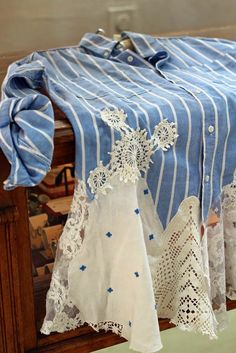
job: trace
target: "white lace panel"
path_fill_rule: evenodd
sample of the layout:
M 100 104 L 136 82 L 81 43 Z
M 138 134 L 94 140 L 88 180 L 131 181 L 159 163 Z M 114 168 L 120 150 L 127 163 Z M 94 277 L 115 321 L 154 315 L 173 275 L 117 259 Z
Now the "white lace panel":
M 83 314 L 84 306 L 77 305 L 69 295 L 68 273 L 73 262 L 73 268 L 78 267 L 78 273 L 80 277 L 92 266 L 104 266 L 106 253 L 110 255 L 110 262 L 105 271 L 109 280 L 113 257 L 111 250 L 119 249 L 120 238 L 114 248 L 99 255 L 100 261 L 96 264 L 93 260 L 98 254 L 98 249 L 105 249 L 98 237 L 107 245 L 112 246 L 111 240 L 120 234 L 119 229 L 120 216 L 114 229 L 111 229 L 113 221 L 106 231 L 107 220 L 114 216 L 113 202 L 108 201 L 116 189 L 116 200 L 120 199 L 120 205 L 125 204 L 126 210 L 125 215 L 129 213 L 129 199 L 133 204 L 131 213 L 141 221 L 144 241 L 152 277 L 153 291 L 157 307 L 158 317 L 168 318 L 176 325 L 184 330 L 195 331 L 215 337 L 218 329 L 224 328 L 226 324 L 225 288 L 224 239 L 226 244 L 226 267 L 228 296 L 235 297 L 235 232 L 234 221 L 235 213 L 233 205 L 227 201 L 228 208 L 224 210 L 224 233 L 222 220 L 207 227 L 201 239 L 200 208 L 198 199 L 193 196 L 186 199 L 182 202 L 176 215 L 164 231 L 154 210 L 151 198 L 144 179 L 138 180 L 137 187 L 132 183 L 123 183 L 127 187 L 122 191 L 122 180 L 112 177 L 111 182 L 111 192 L 99 198 L 99 207 L 95 207 L 91 218 L 89 218 L 92 202 L 88 208 L 85 193 L 85 185 L 81 183 L 77 184 L 69 216 L 59 243 L 51 284 L 47 296 L 47 314 L 40 332 L 47 334 L 53 331 L 62 332 L 81 326 L 85 321 L 96 330 L 102 329 L 109 330 L 129 339 L 129 324 L 130 316 L 125 319 L 119 320 L 112 312 L 107 312 L 106 317 L 102 318 L 105 308 L 101 313 L 98 300 L 97 312 L 101 317 L 93 321 Z M 87 289 L 94 285 L 87 282 L 73 280 L 73 286 L 77 286 L 81 289 L 74 292 L 74 298 L 85 296 L 83 300 L 93 301 L 93 295 L 85 294 Z M 86 234 L 89 222 L 90 246 L 84 245 L 83 259 L 80 254 L 83 230 Z M 137 253 L 132 254 L 132 263 L 138 265 L 143 258 Z M 130 248 L 130 238 L 126 237 L 123 228 L 122 232 L 124 244 Z M 97 218 L 104 229 L 98 233 Z M 113 285 L 122 288 L 122 281 L 118 281 Z M 135 209 L 135 202 L 136 197 L 138 203 Z M 129 233 L 132 226 L 129 221 Z M 124 271 L 128 267 L 121 265 Z M 127 194 L 131 192 L 130 196 L 127 201 Z M 142 300 L 147 304 L 143 295 Z M 130 189 L 136 190 L 133 194 Z M 130 287 L 132 282 L 128 281 Z
M 222 205 L 223 211 L 224 241 L 225 239 L 225 253 L 226 273 L 226 277 L 227 295 L 231 300 L 236 300 L 236 181 L 235 181 L 228 185 L 224 188 Z
M 173 323 L 182 329 L 190 331 L 195 331 L 215 337 L 216 335 L 216 322 L 209 296 L 209 288 L 208 279 L 204 271 L 202 252 L 202 243 L 200 229 L 200 213 L 199 202 L 196 197 L 190 197 L 181 203 L 178 213 L 172 220 L 162 235 L 164 239 L 163 252 L 157 259 L 156 270 L 153 274 L 153 281 L 156 300 L 158 307 L 158 316 L 161 318 L 170 318 Z
M 88 215 L 87 212 L 87 208 L 85 186 L 81 181 L 75 185 L 74 197 L 71 205 L 71 209 L 58 244 L 50 287 L 47 293 L 46 304 L 46 315 L 40 331 L 45 334 L 48 334 L 53 331 L 62 332 L 76 328 L 84 323 L 81 319 L 78 308 L 74 305 L 68 295 L 68 268 L 72 259 L 76 254 L 80 248 L 82 241 L 82 233 L 84 229 Z
M 207 235 L 209 266 L 210 282 L 211 294 L 212 306 L 216 316 L 218 324 L 218 330 L 222 330 L 227 326 L 226 303 L 226 297 L 225 258 L 224 233 L 222 219 L 216 223 L 211 224 L 207 227 L 206 234 Z
M 71 262 L 68 275 L 69 281 L 69 294 L 72 300 L 81 311 L 81 316 L 91 327 L 107 328 L 106 322 L 110 322 L 113 333 L 116 327 L 120 327 L 122 336 L 129 340 L 132 349 L 149 352 L 155 351 L 160 345 L 159 329 L 156 310 L 149 264 L 146 253 L 145 238 L 151 243 L 156 244 L 156 239 L 149 240 L 148 235 L 159 230 L 160 226 L 154 214 L 150 215 L 153 206 L 150 195 L 145 195 L 145 200 L 141 203 L 139 198 L 140 190 L 143 195 L 147 187 L 144 180 L 134 183 L 130 182 L 124 183 L 117 174 L 110 179 L 112 188 L 107 195 L 101 195 L 92 201 L 89 208 L 89 217 L 85 232 L 83 244 L 79 252 Z M 152 227 L 145 236 L 142 219 L 146 220 L 145 210 L 147 210 L 148 216 L 152 221 Z M 144 203 L 146 207 L 143 211 Z

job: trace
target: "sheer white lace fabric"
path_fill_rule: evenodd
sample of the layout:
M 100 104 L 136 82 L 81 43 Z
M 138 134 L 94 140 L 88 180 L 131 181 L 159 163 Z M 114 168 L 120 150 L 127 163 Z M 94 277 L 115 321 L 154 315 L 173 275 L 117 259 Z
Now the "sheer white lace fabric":
M 233 299 L 231 300 L 236 300 L 236 275 L 235 271 L 236 267 L 236 179 L 234 182 L 224 188 L 223 197 L 223 202 L 222 206 L 223 212 L 224 238 L 225 242 L 225 251 L 226 273 L 226 280 L 227 294 L 228 298 Z
M 149 241 L 148 234 L 161 233 L 162 228 L 154 211 L 151 197 L 148 193 L 140 202 L 137 196 L 147 190 L 144 179 L 140 179 L 138 183 L 123 183 L 116 175 L 111 180 L 112 190 L 106 195 L 101 195 L 87 206 L 82 191 L 81 185 L 77 184 L 71 212 L 69 216 L 59 243 L 59 248 L 54 269 L 50 288 L 47 295 L 47 312 L 41 332 L 47 334 L 53 331 L 61 332 L 75 328 L 86 322 L 96 330 L 102 329 L 111 330 L 117 334 L 121 335 L 130 341 L 130 347 L 135 350 L 145 352 L 155 352 L 162 347 L 160 338 L 158 321 L 147 252 L 151 253 L 159 241 L 158 237 Z M 152 246 L 145 246 L 144 229 L 147 234 L 146 242 L 153 242 Z M 79 221 L 77 217 L 86 220 L 85 229 L 83 221 Z M 82 242 L 81 233 L 84 228 L 84 238 Z M 79 214 L 72 210 L 80 209 Z M 124 204 L 124 196 L 127 201 Z
M 71 209 L 63 233 L 60 239 L 50 287 L 47 296 L 47 313 L 40 332 L 47 334 L 53 331 L 62 332 L 73 329 L 87 323 L 96 330 L 103 329 L 112 331 L 130 340 L 130 348 L 143 352 L 153 352 L 162 348 L 157 318 L 169 318 L 175 325 L 184 330 L 200 332 L 214 338 L 219 330 L 227 325 L 225 296 L 235 299 L 236 281 L 235 268 L 236 264 L 235 253 L 236 236 L 235 231 L 235 207 L 228 199 L 229 190 L 231 198 L 235 198 L 236 190 L 231 184 L 225 188 L 225 197 L 222 202 L 222 218 L 217 218 L 217 222 L 209 225 L 201 232 L 200 210 L 199 201 L 195 196 L 185 199 L 180 206 L 179 211 L 164 231 L 154 209 L 153 202 L 144 179 L 140 178 L 136 183 L 120 181 L 118 175 L 110 179 L 112 188 L 108 194 L 100 196 L 89 204 L 86 197 L 85 186 L 82 182 L 77 182 Z
M 47 294 L 46 307 L 46 316 L 41 331 L 46 334 L 48 334 L 53 331 L 62 332 L 73 329 L 85 323 L 81 319 L 79 309 L 74 304 L 68 294 L 69 285 L 68 284 L 68 270 L 71 261 L 80 248 L 82 243 L 82 233 L 86 224 L 87 214 L 87 203 L 84 183 L 77 182 L 75 186 L 74 194 L 69 214 L 61 236 L 59 241 L 54 264 L 52 277 L 49 290 Z
M 174 124 L 165 120 L 155 127 L 153 135 L 149 140 L 145 130 L 133 130 L 125 123 L 126 115 L 123 111 L 106 109 L 100 113 L 106 123 L 121 133 L 121 140 L 117 141 L 113 147 L 110 163 L 105 167 L 102 162 L 90 173 L 88 184 L 95 197 L 92 201 L 88 201 L 85 183 L 77 180 L 70 213 L 59 241 L 50 288 L 47 293 L 46 315 L 40 332 L 47 334 L 54 331 L 61 332 L 73 329 L 87 323 L 96 330 L 109 330 L 129 340 L 130 348 L 145 353 L 151 353 L 161 349 L 162 345 L 159 331 L 158 318 L 167 318 L 182 330 L 198 332 L 213 338 L 217 337 L 217 333 L 227 325 L 225 297 L 236 299 L 236 181 L 225 187 L 216 207 L 212 207 L 208 223 L 203 225 L 201 221 L 200 202 L 196 196 L 191 196 L 183 200 L 175 216 L 164 231 L 156 212 L 154 204 L 144 176 L 150 162 L 152 153 L 157 149 L 168 150 L 174 143 L 178 136 Z

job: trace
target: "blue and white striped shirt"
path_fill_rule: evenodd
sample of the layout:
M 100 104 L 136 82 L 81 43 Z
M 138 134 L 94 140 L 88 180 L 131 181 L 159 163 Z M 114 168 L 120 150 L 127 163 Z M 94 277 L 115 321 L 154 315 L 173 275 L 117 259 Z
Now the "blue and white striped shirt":
M 89 174 L 102 160 L 104 164 L 108 164 L 114 140 L 119 139 L 119 133 L 115 132 L 101 119 L 100 112 L 106 107 L 123 109 L 128 117 L 128 124 L 133 128 L 147 129 L 148 137 L 152 135 L 154 127 L 165 118 L 176 124 L 179 136 L 175 145 L 166 154 L 159 150 L 152 157 L 153 162 L 146 176 L 148 185 L 159 216 L 165 228 L 177 211 L 181 201 L 191 195 L 197 196 L 201 201 L 203 219 L 206 220 L 210 208 L 222 190 L 222 186 L 232 182 L 236 163 L 236 43 L 226 40 L 186 37 L 156 38 L 148 35 L 126 32 L 121 35 L 131 39 L 136 52 L 121 47 L 118 42 L 96 34 L 86 34 L 78 46 L 52 49 L 35 52 L 10 66 L 2 88 L 2 101 L 0 107 L 0 146 L 11 164 L 11 172 L 4 185 L 5 190 L 9 190 L 17 186 L 31 186 L 39 183 L 50 167 L 53 151 L 54 116 L 51 101 L 44 95 L 40 93 L 40 89 L 46 90 L 49 96 L 67 116 L 74 130 L 76 147 L 76 174 L 78 178 L 87 181 Z

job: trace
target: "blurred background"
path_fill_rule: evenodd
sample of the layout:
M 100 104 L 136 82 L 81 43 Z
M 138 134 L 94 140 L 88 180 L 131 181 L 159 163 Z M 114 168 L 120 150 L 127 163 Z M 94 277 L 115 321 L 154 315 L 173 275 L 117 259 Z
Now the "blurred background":
M 195 33 L 205 35 L 231 38 L 236 39 L 236 0 L 125 0 L 10 0 L 0 0 L 0 54 L 28 50 L 43 49 L 54 47 L 77 44 L 85 32 L 94 32 L 100 27 L 105 30 L 108 37 L 123 30 L 128 30 L 153 34 L 180 33 Z

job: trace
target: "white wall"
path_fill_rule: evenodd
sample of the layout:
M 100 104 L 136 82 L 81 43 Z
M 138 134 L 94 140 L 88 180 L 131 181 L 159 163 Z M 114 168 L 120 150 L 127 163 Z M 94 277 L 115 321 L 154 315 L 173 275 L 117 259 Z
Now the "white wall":
M 193 29 L 213 27 L 236 24 L 236 0 L 125 0 L 127 1 L 119 0 L 0 0 L 0 53 L 22 50 L 31 50 L 75 44 L 79 41 L 84 32 L 94 32 L 98 27 L 102 27 L 107 31 L 107 35 L 111 35 L 108 27 L 109 23 L 107 9 L 109 6 L 123 4 L 133 4 L 138 7 L 136 24 L 131 30 L 149 33 L 157 33 Z

